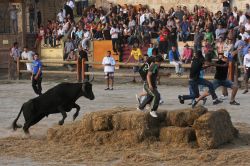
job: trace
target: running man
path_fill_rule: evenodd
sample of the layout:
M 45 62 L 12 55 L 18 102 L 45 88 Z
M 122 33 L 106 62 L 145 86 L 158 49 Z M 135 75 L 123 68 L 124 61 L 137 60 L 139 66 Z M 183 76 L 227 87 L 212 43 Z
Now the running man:
M 231 88 L 232 90 L 231 99 L 230 104 L 233 105 L 239 105 L 241 104 L 235 101 L 235 97 L 237 93 L 238 89 L 238 87 L 232 83 L 233 82 L 227 79 L 228 73 L 228 57 L 225 56 L 229 54 L 225 54 L 223 55 L 219 55 L 219 59 L 216 63 L 215 65 L 216 67 L 216 72 L 214 78 L 213 84 L 215 91 L 218 87 L 222 86 L 226 88 Z
M 160 98 L 160 94 L 157 89 L 157 78 L 159 70 L 160 65 L 163 61 L 163 58 L 160 56 L 156 56 L 155 58 L 155 62 L 151 64 L 148 70 L 146 81 L 144 87 L 147 93 L 147 96 L 139 106 L 137 109 L 143 111 L 146 105 L 152 102 L 152 107 L 150 113 L 151 116 L 154 117 L 158 117 L 156 113 L 157 110 L 159 105 Z
M 183 103 L 185 102 L 183 101 L 193 99 L 192 108 L 194 108 L 196 104 L 210 94 L 211 94 L 213 100 L 213 104 L 215 105 L 221 103 L 222 101 L 218 99 L 218 98 L 216 94 L 212 83 L 203 78 L 200 78 L 200 71 L 208 67 L 210 67 L 210 65 L 206 65 L 205 62 L 204 56 L 202 54 L 201 50 L 198 50 L 192 61 L 190 71 L 189 82 L 190 90 L 190 94 L 188 95 L 179 95 L 178 98 L 181 104 L 185 104 Z M 198 85 L 203 85 L 209 88 L 209 93 L 205 93 L 200 96 L 199 93 Z M 198 98 L 197 100 L 195 99 Z

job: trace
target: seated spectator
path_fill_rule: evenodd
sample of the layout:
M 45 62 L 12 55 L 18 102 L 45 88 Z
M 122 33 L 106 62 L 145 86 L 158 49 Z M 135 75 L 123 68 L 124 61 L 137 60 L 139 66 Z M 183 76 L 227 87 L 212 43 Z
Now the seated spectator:
M 44 38 L 45 34 L 45 31 L 43 26 L 41 26 L 38 30 L 38 32 L 35 43 L 34 48 L 37 48 L 38 46 Z
M 190 48 L 187 42 L 185 46 L 184 47 L 186 48 L 183 49 L 183 53 L 181 57 L 181 61 L 185 64 L 191 63 L 191 60 L 193 56 L 193 52 L 192 48 Z
M 73 48 L 69 53 L 66 59 L 66 61 L 76 61 L 77 60 L 77 56 L 74 51 Z M 67 66 L 70 71 L 74 71 L 73 67 L 75 66 L 71 64 L 68 64 Z
M 223 28 L 224 27 L 220 24 L 218 24 L 218 26 L 215 32 L 216 38 L 217 41 L 221 36 L 223 40 L 224 40 L 226 36 L 225 36 L 227 32 L 227 29 Z
M 184 42 L 186 42 L 188 40 L 190 33 L 191 29 L 190 31 L 190 25 L 186 17 L 187 16 L 183 16 L 183 20 L 180 25 L 181 31 L 181 37 Z
M 223 50 L 224 45 L 224 41 L 222 37 L 220 37 L 218 41 L 217 40 L 215 47 L 216 45 L 216 48 L 218 56 L 219 58 L 219 55 L 224 55 L 224 50 L 223 52 L 224 48 Z
M 204 43 L 204 48 L 203 49 L 205 56 L 206 63 L 207 62 L 212 62 L 212 60 L 215 56 L 214 52 L 213 47 L 209 42 L 207 39 L 206 39 Z
M 60 41 L 61 39 L 61 37 L 62 39 L 65 34 L 63 30 L 63 29 L 62 25 L 59 25 L 59 28 L 57 32 L 57 40 Z
M 214 42 L 214 35 L 213 34 L 207 26 L 206 31 L 204 35 L 204 40 L 208 40 L 208 42 L 212 45 Z
M 175 67 L 175 71 L 178 76 L 181 76 L 182 74 L 182 66 L 181 68 L 182 63 L 180 57 L 179 51 L 177 50 L 176 46 L 172 46 L 172 48 L 169 52 L 169 60 L 171 65 L 172 63 Z
M 148 57 L 151 57 L 152 55 L 153 48 L 153 44 L 151 43 L 150 42 L 148 49 L 147 48 L 147 53 Z

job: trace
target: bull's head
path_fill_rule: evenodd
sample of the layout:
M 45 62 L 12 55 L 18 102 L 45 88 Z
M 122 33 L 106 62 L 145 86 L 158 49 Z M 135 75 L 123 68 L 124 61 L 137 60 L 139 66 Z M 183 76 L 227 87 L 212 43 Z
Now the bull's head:
M 92 100 L 96 99 L 95 98 L 95 97 L 92 90 L 92 84 L 89 82 L 84 82 L 82 86 L 82 88 L 83 96 L 84 96 L 89 99 Z

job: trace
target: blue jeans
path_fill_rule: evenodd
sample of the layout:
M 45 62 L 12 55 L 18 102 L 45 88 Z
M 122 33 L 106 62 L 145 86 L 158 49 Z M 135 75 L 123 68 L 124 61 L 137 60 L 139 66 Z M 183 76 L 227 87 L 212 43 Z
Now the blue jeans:
M 214 87 L 212 83 L 205 79 L 201 78 L 200 78 L 196 80 L 192 80 L 194 79 L 189 80 L 190 91 L 190 95 L 183 95 L 183 99 L 185 100 L 194 99 L 198 97 L 199 97 L 199 92 L 198 85 L 204 85 L 204 86 L 209 88 L 209 92 L 211 95 L 213 100 L 217 99 L 217 95 L 216 95 Z

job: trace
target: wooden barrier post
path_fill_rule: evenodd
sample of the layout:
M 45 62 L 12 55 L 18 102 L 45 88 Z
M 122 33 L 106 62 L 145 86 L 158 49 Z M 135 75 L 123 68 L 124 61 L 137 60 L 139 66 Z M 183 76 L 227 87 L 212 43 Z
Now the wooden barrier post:
M 16 70 L 17 74 L 17 78 L 19 81 L 20 77 L 20 57 L 17 57 L 17 62 L 16 60 L 17 66 Z
M 81 72 L 82 76 L 81 74 L 82 78 L 81 76 L 82 80 L 85 80 L 85 59 L 82 59 L 82 71 Z
M 77 74 L 77 81 L 80 82 L 80 78 L 81 74 L 80 71 L 81 73 L 80 69 L 81 61 L 80 63 L 81 59 L 79 58 L 78 57 L 76 66 Z

